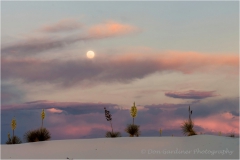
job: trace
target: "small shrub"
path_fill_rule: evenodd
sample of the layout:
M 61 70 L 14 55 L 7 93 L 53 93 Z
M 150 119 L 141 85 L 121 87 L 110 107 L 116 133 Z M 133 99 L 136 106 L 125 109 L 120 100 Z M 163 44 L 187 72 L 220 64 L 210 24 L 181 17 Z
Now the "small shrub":
M 8 141 L 7 139 L 6 144 L 21 144 L 22 142 L 19 137 L 15 136 L 11 137 L 13 138 L 8 138 Z
M 140 129 L 139 128 L 140 126 L 132 124 L 128 124 L 125 130 L 129 135 L 130 137 L 134 137 L 134 136 L 138 137 L 140 134 Z
M 121 137 L 121 133 L 119 132 L 112 132 L 108 131 L 107 133 L 106 131 L 106 137 L 108 138 L 112 138 Z
M 49 131 L 45 128 L 40 128 L 38 129 L 29 131 L 24 134 L 24 138 L 26 142 L 33 142 L 42 141 L 46 141 L 50 139 L 51 137 L 51 135 Z
M 234 135 L 233 133 L 228 136 L 234 138 L 235 137 L 235 133 Z

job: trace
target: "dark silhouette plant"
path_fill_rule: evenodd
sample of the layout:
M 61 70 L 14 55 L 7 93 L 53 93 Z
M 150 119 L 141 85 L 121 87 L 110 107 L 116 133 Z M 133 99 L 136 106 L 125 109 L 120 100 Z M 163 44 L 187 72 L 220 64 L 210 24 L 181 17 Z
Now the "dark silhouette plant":
M 133 136 L 139 137 L 140 133 L 139 127 L 141 127 L 139 125 L 129 124 L 128 124 L 126 128 L 125 127 L 125 131 L 129 134 L 130 137 L 135 137 Z
M 19 137 L 15 136 L 14 135 L 11 139 L 10 133 L 8 133 L 8 141 L 7 139 L 6 144 L 21 144 L 22 142 Z
M 133 119 L 133 123 L 132 124 L 128 124 L 126 128 L 125 127 L 125 131 L 129 134 L 130 137 L 134 137 L 134 136 L 138 137 L 140 134 L 140 128 L 139 130 L 140 126 L 139 125 L 135 125 L 134 123 L 134 119 L 137 115 L 137 109 L 135 105 L 135 101 L 134 103 L 130 110 L 130 115 L 131 115 Z
M 21 144 L 22 142 L 19 137 L 15 136 L 14 137 L 7 140 L 6 143 L 7 144 Z
M 45 128 L 39 128 L 39 129 L 27 131 L 24 135 L 24 140 L 27 142 L 32 142 L 45 141 L 49 140 L 51 137 L 51 135 L 49 131 Z
M 43 120 L 45 117 L 45 115 L 44 108 L 41 113 L 41 117 L 42 121 L 41 127 L 39 129 L 31 130 L 27 131 L 24 135 L 24 139 L 26 142 L 30 142 L 45 141 L 50 140 L 51 136 L 50 132 L 45 128 L 43 126 Z
M 189 113 L 189 117 L 188 121 L 184 121 L 182 125 L 181 126 L 182 131 L 185 136 L 190 136 L 197 135 L 196 131 L 194 129 L 193 130 L 194 124 L 191 118 L 192 112 L 192 110 L 191 110 L 189 105 L 189 111 L 188 109 Z
M 109 138 L 112 137 L 110 138 L 121 137 L 121 133 L 119 132 L 113 132 L 112 121 L 112 115 L 110 114 L 110 110 L 109 112 L 104 106 L 106 120 L 110 122 L 111 126 L 112 132 L 108 131 L 108 133 L 107 131 L 105 136 Z
M 234 138 L 236 136 L 234 135 L 236 134 L 232 133 L 227 137 L 230 137 Z
M 109 138 L 120 137 L 121 137 L 121 133 L 119 132 L 112 132 L 108 131 L 108 133 L 107 131 L 105 136 Z

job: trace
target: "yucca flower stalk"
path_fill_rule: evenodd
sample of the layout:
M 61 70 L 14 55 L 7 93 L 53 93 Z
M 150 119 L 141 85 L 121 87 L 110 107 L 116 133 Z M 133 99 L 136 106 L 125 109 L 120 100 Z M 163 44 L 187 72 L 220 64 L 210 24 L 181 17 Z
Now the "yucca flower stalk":
M 11 123 L 11 127 L 13 131 L 13 138 L 14 136 L 14 130 L 15 130 L 17 125 L 16 120 L 17 119 L 13 118 Z
M 41 129 L 43 126 L 43 119 L 45 118 L 45 114 L 44 109 L 42 109 L 41 115 L 42 123 Z
M 113 129 L 111 121 L 112 120 L 111 116 L 113 116 L 109 113 L 111 112 L 109 111 L 104 107 L 105 112 L 105 116 L 108 122 L 109 121 L 110 121 L 112 132 L 113 134 Z
M 192 110 L 190 109 L 190 105 L 189 107 L 189 121 L 191 121 Z
M 134 119 L 137 115 L 137 109 L 135 105 L 135 101 L 134 104 L 131 108 L 130 113 L 133 119 L 133 126 L 134 124 Z

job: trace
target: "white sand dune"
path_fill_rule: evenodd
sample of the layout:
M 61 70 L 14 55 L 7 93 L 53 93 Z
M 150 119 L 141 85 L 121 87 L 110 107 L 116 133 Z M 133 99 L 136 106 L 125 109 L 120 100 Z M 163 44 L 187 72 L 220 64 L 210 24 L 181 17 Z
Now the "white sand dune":
M 67 156 L 70 159 L 239 159 L 239 138 L 234 138 L 221 136 L 205 135 L 196 135 L 198 136 L 184 137 L 132 137 L 110 138 L 88 139 L 59 140 L 55 140 L 42 142 L 28 143 L 13 145 L 1 145 L 1 159 L 6 159 L 67 159 Z

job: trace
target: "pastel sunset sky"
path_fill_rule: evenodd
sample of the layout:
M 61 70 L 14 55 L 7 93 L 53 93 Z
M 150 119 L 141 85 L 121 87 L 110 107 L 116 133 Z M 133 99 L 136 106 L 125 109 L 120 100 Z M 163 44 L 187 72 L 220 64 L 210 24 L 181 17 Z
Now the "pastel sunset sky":
M 83 2 L 79 1 L 67 2 L 47 2 L 1 2 L 1 143 L 5 143 L 8 132 L 12 133 L 10 124 L 14 115 L 18 123 L 14 133 L 22 139 L 25 132 L 42 126 L 40 115 L 42 108 L 47 112 L 43 124 L 52 133 L 52 140 L 63 139 L 88 138 L 104 138 L 105 132 L 111 130 L 109 122 L 105 121 L 104 106 L 111 112 L 114 131 L 120 131 L 123 136 L 129 136 L 124 131 L 125 126 L 132 122 L 129 110 L 135 101 L 139 112 L 134 122 L 140 126 L 141 136 L 159 136 L 159 131 L 161 127 L 163 136 L 183 136 L 180 126 L 182 122 L 188 118 L 188 105 L 192 107 L 196 131 L 208 134 L 217 134 L 221 132 L 224 136 L 233 133 L 239 136 L 239 2 L 190 2 L 165 2 L 161 1 L 149 2 Z M 95 57 L 90 59 L 85 55 L 90 49 L 95 53 Z

